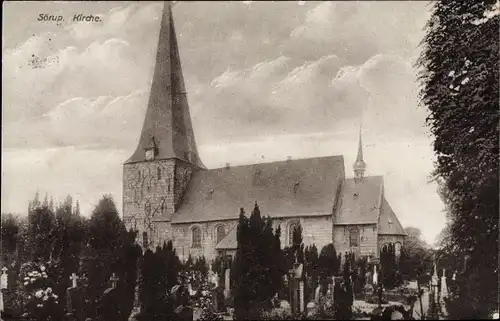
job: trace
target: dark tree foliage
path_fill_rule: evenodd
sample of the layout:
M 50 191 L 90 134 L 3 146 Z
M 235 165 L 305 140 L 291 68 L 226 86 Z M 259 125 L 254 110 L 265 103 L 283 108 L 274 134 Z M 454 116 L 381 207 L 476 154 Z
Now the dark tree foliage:
M 304 253 L 304 269 L 307 276 L 310 281 L 310 286 L 306 288 L 306 297 L 309 297 L 311 300 L 314 299 L 314 294 L 319 282 L 320 271 L 319 270 L 319 260 L 318 251 L 314 243 L 313 245 L 306 247 Z
M 87 302 L 87 315 L 92 318 L 95 314 L 95 307 L 99 306 L 99 301 L 104 291 L 111 286 L 110 279 L 113 273 L 119 278 L 118 287 L 120 295 L 120 302 L 123 302 L 121 314 L 125 318 L 132 307 L 136 276 L 136 257 L 139 251 L 135 242 L 135 232 L 126 231 L 124 224 L 120 219 L 114 202 L 110 196 L 105 195 L 100 200 L 93 212 L 88 225 L 87 243 L 83 250 L 80 259 L 80 274 L 84 279 L 84 292 Z
M 497 6 L 495 14 L 493 7 L 494 1 L 465 1 L 451 0 L 434 3 L 423 43 L 423 52 L 418 63 L 421 68 L 421 100 L 430 112 L 427 122 L 434 137 L 434 148 L 437 158 L 435 174 L 443 187 L 450 223 L 450 254 L 461 258 L 468 257 L 470 266 L 459 278 L 470 281 L 464 282 L 458 291 L 459 306 L 463 307 L 461 317 L 487 318 L 493 310 L 498 309 L 498 190 L 498 147 L 499 47 L 498 32 L 500 19 Z
M 340 252 L 338 257 L 334 246 L 331 242 L 322 248 L 319 257 L 318 262 L 319 272 L 322 278 L 326 279 L 339 274 L 340 266 Z
M 404 278 L 410 280 L 416 280 L 421 276 L 425 275 L 431 272 L 433 265 L 433 252 L 428 244 L 422 240 L 421 232 L 418 228 L 408 227 L 404 230 L 407 233 L 401 251 L 401 256 L 399 260 L 399 270 Z
M 173 310 L 174 308 L 166 290 L 168 281 L 167 278 L 168 271 L 165 258 L 162 254 L 162 248 L 158 247 L 155 253 L 148 249 L 144 254 L 142 261 L 141 274 L 141 282 L 139 294 L 139 298 L 141 303 L 141 315 L 137 318 L 141 321 L 166 320 L 173 320 L 174 318 Z
M 52 246 L 54 243 L 56 234 L 54 230 L 55 224 L 55 215 L 48 206 L 41 206 L 33 209 L 29 214 L 29 223 L 28 230 L 30 253 L 31 260 L 35 262 L 44 262 L 49 261 L 52 257 Z
M 386 289 L 391 289 L 397 285 L 397 281 L 396 276 L 397 266 L 395 252 L 395 246 L 390 242 L 387 247 L 383 247 L 380 252 L 381 278 L 383 284 Z
M 1 239 L 2 261 L 5 265 L 10 265 L 12 261 L 14 261 L 16 254 L 21 235 L 20 234 L 20 228 L 18 220 L 13 214 L 2 214 L 1 219 Z
M 281 267 L 276 260 L 277 257 L 281 251 L 277 235 L 273 232 L 272 223 L 270 218 L 264 219 L 261 216 L 259 207 L 256 203 L 250 218 L 246 218 L 243 208 L 241 210 L 237 230 L 237 240 L 238 244 L 235 259 L 233 266 L 232 273 L 235 316 L 237 320 L 259 319 L 263 311 L 271 308 L 271 301 L 275 294 L 279 291 L 281 282 L 282 274 Z

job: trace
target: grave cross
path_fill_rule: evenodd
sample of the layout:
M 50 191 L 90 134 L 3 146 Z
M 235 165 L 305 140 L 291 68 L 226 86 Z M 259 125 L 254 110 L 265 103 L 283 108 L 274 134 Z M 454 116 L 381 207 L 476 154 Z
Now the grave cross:
M 72 282 L 72 288 L 76 288 L 77 286 L 77 280 L 80 278 L 74 273 L 72 273 L 71 277 L 70 275 L 70 279 Z
M 113 289 L 117 287 L 117 283 L 119 280 L 119 279 L 115 274 L 114 272 L 110 278 L 111 284 L 112 282 L 112 287 Z

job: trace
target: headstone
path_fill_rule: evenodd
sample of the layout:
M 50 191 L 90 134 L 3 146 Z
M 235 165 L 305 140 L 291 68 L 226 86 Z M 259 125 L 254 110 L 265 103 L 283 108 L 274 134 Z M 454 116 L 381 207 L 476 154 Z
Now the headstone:
M 98 320 L 100 321 L 117 320 L 122 320 L 120 305 L 120 300 L 117 287 L 117 283 L 119 279 L 114 272 L 110 278 L 111 287 L 105 290 L 98 304 L 97 309 Z
M 444 298 L 448 297 L 448 291 L 446 277 L 445 270 L 443 267 L 443 274 L 441 278 L 441 297 L 444 301 Z
M 225 299 L 229 299 L 230 295 L 230 269 L 226 269 L 225 272 L 225 284 L 224 295 Z
M 320 299 L 320 286 L 319 284 L 316 288 L 314 296 L 314 301 L 317 305 L 319 303 Z
M 373 282 L 374 288 L 378 283 L 378 277 L 376 265 L 374 265 L 373 278 Z
M 77 281 L 79 278 L 73 272 L 69 279 L 72 281 L 71 287 L 67 288 L 66 293 L 66 320 L 70 321 L 75 320 L 84 320 L 84 304 L 83 297 L 77 286 Z
M 305 281 L 301 280 L 299 282 L 299 305 L 300 309 L 299 312 L 301 313 L 305 311 L 304 304 L 304 282 Z
M 8 269 L 4 266 L 2 269 L 2 273 L 0 279 L 0 312 L 3 312 L 4 310 L 4 304 L 3 293 L 6 288 L 7 290 L 8 284 L 8 277 L 7 273 L 6 273 Z

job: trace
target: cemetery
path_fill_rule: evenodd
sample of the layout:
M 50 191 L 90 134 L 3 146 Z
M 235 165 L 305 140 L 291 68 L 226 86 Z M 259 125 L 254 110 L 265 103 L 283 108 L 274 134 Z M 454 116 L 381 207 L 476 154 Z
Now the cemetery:
M 73 209 L 67 201 L 56 209 L 47 202 L 31 206 L 27 226 L 18 226 L 9 253 L 4 253 L 1 280 L 1 320 L 83 320 L 88 321 L 131 320 L 277 320 L 310 319 L 322 320 L 349 319 L 361 320 L 366 319 L 444 319 L 446 315 L 446 300 L 455 280 L 455 275 L 448 282 L 445 269 L 438 275 L 437 265 L 430 266 L 426 277 L 413 281 L 405 280 L 400 272 L 404 270 L 405 257 L 395 256 L 395 247 L 390 245 L 381 252 L 380 258 L 357 257 L 352 253 L 337 253 L 332 243 L 318 250 L 315 245 L 304 247 L 300 225 L 294 230 L 293 245 L 282 248 L 279 239 L 280 229 L 273 230 L 268 218 L 262 217 L 257 203 L 248 219 L 241 210 L 238 228 L 238 248 L 235 256 L 221 254 L 210 263 L 203 257 L 190 257 L 184 262 L 179 259 L 171 241 L 153 250 L 143 250 L 136 242 L 133 232 L 125 230 L 111 198 L 103 197 L 88 221 L 78 215 L 78 206 Z

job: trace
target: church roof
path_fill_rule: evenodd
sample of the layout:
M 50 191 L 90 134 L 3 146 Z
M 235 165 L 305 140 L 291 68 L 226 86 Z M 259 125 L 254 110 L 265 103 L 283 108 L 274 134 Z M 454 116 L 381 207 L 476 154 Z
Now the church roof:
M 145 162 L 145 149 L 155 148 L 155 159 L 161 159 L 178 158 L 199 167 L 204 168 L 197 151 L 182 71 L 181 63 L 170 2 L 165 2 L 163 12 L 160 30 L 154 71 L 148 104 L 144 122 L 136 151 L 125 163 Z
M 354 179 L 346 179 L 343 185 L 340 204 L 335 223 L 340 225 L 357 224 L 375 224 L 378 222 L 381 204 L 383 196 L 383 176 L 367 176 L 356 182 Z
M 387 200 L 384 197 L 382 205 L 381 212 L 378 223 L 379 223 L 379 234 L 386 235 L 407 235 L 403 228 L 399 220 L 395 214 Z
M 237 225 L 235 225 L 228 233 L 224 239 L 216 245 L 216 250 L 222 250 L 237 249 Z
M 260 206 L 263 216 L 280 217 L 289 217 L 331 215 L 333 211 L 337 191 L 345 176 L 343 156 L 325 157 L 292 160 L 198 171 L 194 172 L 189 183 L 178 211 L 173 216 L 172 223 L 180 223 L 237 219 L 239 215 L 239 210 L 242 206 L 249 216 L 256 200 Z

